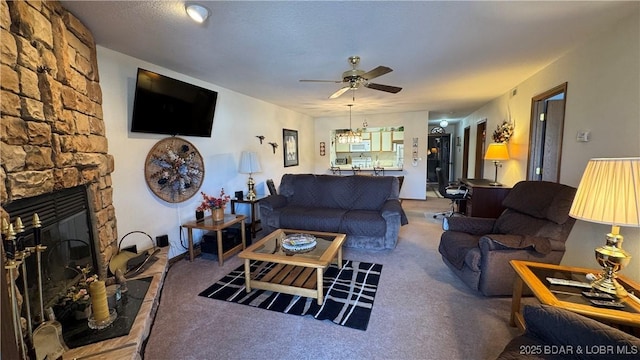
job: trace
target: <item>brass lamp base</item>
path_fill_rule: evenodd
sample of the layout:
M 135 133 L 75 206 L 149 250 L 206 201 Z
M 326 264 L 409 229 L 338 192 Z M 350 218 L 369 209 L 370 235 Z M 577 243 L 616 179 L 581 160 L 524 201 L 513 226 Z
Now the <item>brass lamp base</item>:
M 255 183 L 253 179 L 250 174 L 247 185 L 248 185 L 248 190 L 247 199 L 250 201 L 256 200 L 257 196 L 255 192 Z
M 616 273 L 628 265 L 631 258 L 630 254 L 621 248 L 623 236 L 619 234 L 619 227 L 613 225 L 612 232 L 606 235 L 606 244 L 595 249 L 595 256 L 597 261 L 604 269 L 602 276 L 591 284 L 595 290 L 607 293 L 615 296 L 621 298 L 628 296 L 627 291 L 616 281 Z
M 628 292 L 619 284 L 615 278 L 615 275 L 609 277 L 605 275 L 601 278 L 594 281 L 591 285 L 594 290 L 595 290 L 613 295 L 619 298 L 623 298 L 628 296 Z

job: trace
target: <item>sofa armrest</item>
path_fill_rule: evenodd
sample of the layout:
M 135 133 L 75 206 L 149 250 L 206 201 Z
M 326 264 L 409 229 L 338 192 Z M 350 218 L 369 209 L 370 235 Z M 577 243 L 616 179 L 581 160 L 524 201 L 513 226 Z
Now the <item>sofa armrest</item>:
M 287 202 L 287 198 L 282 195 L 272 195 L 260 200 L 259 204 L 261 208 L 263 208 L 267 210 L 271 210 L 280 208 L 286 206 Z
M 390 217 L 400 215 L 400 219 L 401 221 L 400 225 L 404 225 L 408 224 L 408 220 L 399 200 L 395 199 L 386 200 L 381 210 L 381 216 L 386 220 Z
M 549 254 L 552 250 L 550 239 L 546 237 L 533 236 L 513 234 L 489 234 L 482 236 L 479 240 L 479 244 L 480 248 L 486 251 L 501 250 L 533 250 L 544 255 Z
M 495 221 L 495 219 L 489 218 L 460 217 L 459 217 L 445 217 L 443 221 L 443 230 L 463 232 L 475 235 L 484 235 L 492 232 Z
M 637 358 L 640 351 L 640 339 L 597 321 L 569 311 L 544 305 L 526 305 L 523 310 L 523 315 L 526 325 L 526 335 L 535 337 L 550 345 L 562 346 L 566 348 L 571 347 L 576 358 L 603 359 Z M 592 350 L 596 347 L 596 349 L 606 349 L 596 354 L 585 352 L 586 347 Z

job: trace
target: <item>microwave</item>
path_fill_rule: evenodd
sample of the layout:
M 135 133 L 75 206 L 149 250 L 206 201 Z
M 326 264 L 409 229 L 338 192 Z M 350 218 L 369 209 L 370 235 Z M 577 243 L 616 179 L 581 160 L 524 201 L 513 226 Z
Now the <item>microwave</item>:
M 368 152 L 370 151 L 371 145 L 369 140 L 364 140 L 362 141 L 363 142 L 350 144 L 350 152 Z

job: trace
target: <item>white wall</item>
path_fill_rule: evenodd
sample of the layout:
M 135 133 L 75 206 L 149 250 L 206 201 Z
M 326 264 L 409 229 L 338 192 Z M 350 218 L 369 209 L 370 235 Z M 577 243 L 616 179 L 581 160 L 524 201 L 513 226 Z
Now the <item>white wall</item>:
M 366 116 L 358 114 L 352 115 L 353 127 L 359 127 L 365 118 L 369 127 L 391 127 L 404 126 L 404 167 L 402 171 L 394 171 L 386 172 L 385 175 L 398 176 L 405 176 L 400 195 L 401 198 L 410 199 L 419 199 L 424 200 L 426 195 L 426 150 L 428 111 L 417 112 L 397 113 L 373 115 L 367 114 Z M 314 172 L 318 174 L 329 174 L 330 160 L 329 152 L 331 141 L 331 130 L 348 127 L 349 121 L 349 116 L 343 117 L 323 117 L 315 119 L 314 132 L 315 136 L 314 143 Z M 418 150 L 420 158 L 415 167 L 411 164 L 412 152 L 412 141 L 413 137 L 418 137 Z M 319 149 L 320 142 L 325 142 L 327 150 L 325 156 L 320 156 Z M 354 105 L 354 112 L 357 111 Z
M 201 198 L 199 194 L 184 202 L 175 204 L 168 203 L 156 197 L 147 187 L 144 176 L 144 165 L 147 154 L 154 144 L 167 136 L 129 132 L 137 68 L 141 67 L 174 78 L 217 91 L 218 96 L 211 138 L 193 137 L 182 137 L 196 146 L 204 159 L 205 177 L 201 190 L 209 194 L 218 194 L 222 187 L 230 195 L 239 190 L 246 192 L 247 175 L 237 173 L 240 153 L 244 150 L 257 151 L 263 172 L 253 175 L 258 193 L 269 193 L 264 184 L 266 179 L 273 178 L 277 185 L 283 173 L 296 173 L 313 172 L 314 165 L 313 120 L 309 117 L 151 64 L 99 46 L 97 50 L 101 87 L 103 95 L 103 111 L 110 154 L 115 158 L 115 170 L 111 177 L 114 191 L 113 198 L 116 214 L 119 239 L 130 231 L 138 230 L 146 232 L 154 238 L 159 235 L 168 234 L 170 242 L 169 258 L 186 252 L 186 229 L 180 234 L 180 224 L 194 219 L 195 208 L 199 205 Z M 283 168 L 282 128 L 299 130 L 299 144 L 300 166 Z M 274 154 L 268 142 L 274 141 L 280 145 Z M 239 208 L 239 212 L 249 215 L 248 207 Z M 195 231 L 196 243 L 200 238 L 203 232 Z M 261 145 L 256 135 L 262 135 L 266 138 Z
M 616 26 L 588 40 L 527 80 L 517 86 L 517 95 L 512 97 L 510 92 L 496 99 L 475 112 L 463 121 L 471 125 L 472 134 L 471 139 L 475 143 L 475 122 L 487 117 L 487 137 L 489 141 L 495 127 L 505 119 L 509 108 L 516 123 L 515 135 L 509 143 L 509 149 L 512 160 L 507 161 L 499 172 L 498 180 L 510 186 L 526 178 L 531 102 L 532 97 L 568 81 L 564 136 L 561 164 L 560 182 L 573 186 L 578 185 L 589 158 L 640 156 L 640 9 Z M 610 231 L 610 227 L 582 221 L 577 221 L 567 242 L 567 249 L 562 264 L 592 268 L 598 266 L 594 259 L 594 248 L 604 244 L 604 234 Z M 634 258 L 624 273 L 640 282 L 640 229 L 622 228 L 621 232 L 625 237 L 624 247 Z M 576 142 L 577 131 L 586 129 L 591 131 L 591 142 Z M 485 165 L 485 177 L 493 172 L 493 164 L 488 161 Z M 474 166 L 472 149 L 470 169 Z M 461 133 L 464 125 L 459 127 Z

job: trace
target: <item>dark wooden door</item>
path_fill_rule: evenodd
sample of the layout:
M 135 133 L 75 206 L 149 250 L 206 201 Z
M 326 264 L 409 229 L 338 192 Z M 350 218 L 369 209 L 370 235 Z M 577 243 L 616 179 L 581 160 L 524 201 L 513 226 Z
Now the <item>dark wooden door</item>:
M 464 130 L 463 143 L 463 155 L 462 174 L 462 178 L 468 178 L 469 155 L 469 153 L 470 127 L 466 127 Z
M 474 178 L 479 179 L 484 178 L 483 171 L 484 173 L 484 152 L 485 148 L 486 126 L 486 120 L 485 120 L 478 124 L 477 125 L 476 139 L 475 158 L 475 167 Z

